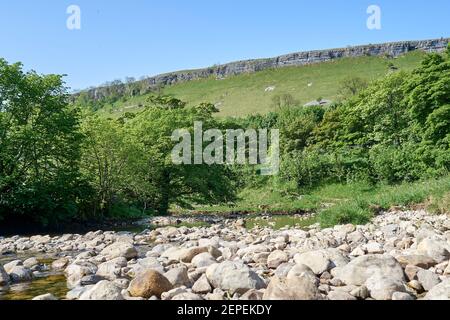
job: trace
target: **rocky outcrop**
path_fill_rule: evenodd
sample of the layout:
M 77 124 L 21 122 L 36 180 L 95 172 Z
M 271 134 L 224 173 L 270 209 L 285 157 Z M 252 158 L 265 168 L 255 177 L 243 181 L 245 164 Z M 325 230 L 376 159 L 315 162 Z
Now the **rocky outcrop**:
M 441 38 L 441 39 L 414 41 L 406 41 L 378 44 L 374 44 L 335 49 L 310 51 L 293 53 L 271 58 L 252 60 L 238 61 L 202 69 L 173 72 L 159 75 L 145 79 L 140 81 L 140 88 L 144 87 L 149 90 L 163 86 L 173 85 L 182 82 L 210 78 L 215 78 L 219 80 L 231 76 L 255 72 L 270 69 L 293 66 L 300 66 L 330 61 L 341 58 L 346 58 L 366 56 L 385 56 L 396 57 L 411 51 L 421 50 L 427 52 L 440 52 L 444 51 L 450 41 L 450 38 Z M 111 87 L 104 86 L 87 90 L 86 92 L 89 98 L 95 101 L 107 98 L 111 93 Z M 114 92 L 120 95 L 126 93 L 126 85 L 122 84 L 114 84 Z

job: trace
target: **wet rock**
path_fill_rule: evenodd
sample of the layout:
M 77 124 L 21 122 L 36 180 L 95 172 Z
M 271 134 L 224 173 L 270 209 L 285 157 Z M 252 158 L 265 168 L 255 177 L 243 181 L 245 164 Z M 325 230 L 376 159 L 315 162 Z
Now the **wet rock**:
M 82 278 L 89 275 L 94 275 L 97 271 L 97 267 L 95 264 L 88 262 L 77 262 L 68 266 L 64 271 L 66 275 L 68 286 L 69 288 L 73 288 L 80 284 Z
M 16 266 L 11 269 L 9 274 L 10 278 L 13 283 L 26 282 L 31 281 L 33 278 L 33 274 L 30 269 L 26 268 L 26 267 L 18 265 L 19 266 Z
M 3 266 L 0 263 L 0 286 L 5 286 L 9 284 L 10 280 L 9 276 L 6 272 Z

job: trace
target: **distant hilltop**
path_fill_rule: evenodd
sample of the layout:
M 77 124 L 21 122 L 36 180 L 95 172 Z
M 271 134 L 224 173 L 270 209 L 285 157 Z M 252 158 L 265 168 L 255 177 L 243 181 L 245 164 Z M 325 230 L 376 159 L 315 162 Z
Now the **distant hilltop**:
M 150 91 L 156 88 L 175 84 L 183 82 L 208 78 L 213 77 L 217 79 L 223 79 L 231 76 L 290 66 L 301 66 L 330 61 L 341 58 L 367 56 L 383 56 L 396 57 L 409 52 L 419 50 L 427 52 L 441 52 L 445 50 L 450 42 L 450 38 L 443 38 L 439 39 L 414 41 L 406 41 L 356 46 L 350 46 L 346 48 L 310 51 L 293 53 L 271 58 L 240 61 L 219 65 L 201 69 L 173 72 L 159 75 L 143 79 L 138 81 L 140 88 L 144 88 L 144 91 Z M 109 86 L 102 86 L 82 91 L 87 94 L 88 98 L 95 101 L 105 99 L 111 94 L 111 90 Z M 126 84 L 118 83 L 114 84 L 114 93 L 124 93 L 127 89 Z

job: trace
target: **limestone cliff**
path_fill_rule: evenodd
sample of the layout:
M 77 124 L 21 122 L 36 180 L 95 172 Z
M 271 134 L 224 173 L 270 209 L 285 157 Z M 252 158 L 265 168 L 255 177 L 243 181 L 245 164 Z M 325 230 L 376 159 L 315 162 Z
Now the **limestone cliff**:
M 428 52 L 440 52 L 444 51 L 450 41 L 450 37 L 431 40 L 394 42 L 381 44 L 374 44 L 336 49 L 310 51 L 293 53 L 272 58 L 252 60 L 240 61 L 225 64 L 202 69 L 174 72 L 155 76 L 140 81 L 141 87 L 151 89 L 157 87 L 171 85 L 182 82 L 214 77 L 219 79 L 234 75 L 257 72 L 267 69 L 284 67 L 289 66 L 300 66 L 329 61 L 336 59 L 348 57 L 373 56 L 387 56 L 396 57 L 411 51 L 420 50 Z M 97 87 L 86 91 L 90 99 L 97 100 L 107 97 L 111 91 L 109 87 Z M 116 85 L 114 91 L 117 93 L 125 92 L 125 85 Z

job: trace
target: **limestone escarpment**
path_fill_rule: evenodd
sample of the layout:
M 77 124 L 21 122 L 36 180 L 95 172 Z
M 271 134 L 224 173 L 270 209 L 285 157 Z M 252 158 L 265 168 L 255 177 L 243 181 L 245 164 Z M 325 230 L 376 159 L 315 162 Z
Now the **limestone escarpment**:
M 201 69 L 173 72 L 150 77 L 140 81 L 140 87 L 150 90 L 158 87 L 177 84 L 177 83 L 214 77 L 218 79 L 222 79 L 231 76 L 248 73 L 252 73 L 264 70 L 290 66 L 300 66 L 330 61 L 341 58 L 346 58 L 366 56 L 385 56 L 396 57 L 409 52 L 419 50 L 427 52 L 440 52 L 444 51 L 450 42 L 450 38 L 441 38 L 441 39 L 414 41 L 406 41 L 378 44 L 374 44 L 335 49 L 300 52 L 288 54 L 272 58 L 240 61 L 210 67 Z M 91 89 L 85 91 L 90 99 L 95 100 L 100 100 L 108 97 L 111 93 L 111 87 L 105 86 Z M 126 89 L 126 84 L 118 84 L 114 86 L 114 93 L 125 93 Z

